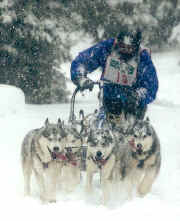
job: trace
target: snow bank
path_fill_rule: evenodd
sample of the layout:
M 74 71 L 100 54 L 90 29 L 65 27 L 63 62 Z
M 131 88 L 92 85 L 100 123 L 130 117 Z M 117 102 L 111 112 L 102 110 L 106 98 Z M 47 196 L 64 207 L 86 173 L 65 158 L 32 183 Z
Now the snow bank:
M 14 86 L 8 85 L 2 85 L 1 83 L 0 88 L 0 116 L 4 116 L 4 115 L 20 113 L 25 107 L 25 96 L 22 90 L 21 89 Z
M 175 105 L 180 105 L 180 99 L 178 98 L 180 93 L 180 89 L 179 85 L 180 79 L 180 74 L 179 55 L 180 55 L 179 51 L 170 51 L 163 54 L 164 53 L 157 53 L 152 55 L 153 62 L 156 68 L 159 81 L 159 88 L 156 102 L 163 105 L 167 104 L 168 106 Z

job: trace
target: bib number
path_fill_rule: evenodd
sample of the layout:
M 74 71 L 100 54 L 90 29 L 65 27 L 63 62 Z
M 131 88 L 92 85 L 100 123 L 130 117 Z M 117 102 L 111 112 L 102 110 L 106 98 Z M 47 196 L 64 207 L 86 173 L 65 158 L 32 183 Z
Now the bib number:
M 132 84 L 136 81 L 137 63 L 136 63 L 132 61 L 128 63 L 123 62 L 117 58 L 115 57 L 109 56 L 106 67 L 104 75 L 104 79 L 117 84 L 124 85 L 132 86 Z

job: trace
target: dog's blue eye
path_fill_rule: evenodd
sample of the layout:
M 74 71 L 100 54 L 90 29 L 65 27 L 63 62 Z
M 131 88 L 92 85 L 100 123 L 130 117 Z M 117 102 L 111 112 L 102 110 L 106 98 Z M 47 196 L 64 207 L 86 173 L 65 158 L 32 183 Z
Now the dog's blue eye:
M 138 135 L 134 134 L 134 137 L 137 138 L 137 136 Z

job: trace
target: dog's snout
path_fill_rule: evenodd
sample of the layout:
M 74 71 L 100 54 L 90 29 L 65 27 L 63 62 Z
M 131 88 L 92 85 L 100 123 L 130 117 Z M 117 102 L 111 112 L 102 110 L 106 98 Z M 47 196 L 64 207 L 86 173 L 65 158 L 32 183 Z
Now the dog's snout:
M 57 146 L 56 145 L 53 149 L 54 152 L 58 152 L 59 151 L 59 147 Z
M 142 144 L 140 143 L 138 143 L 137 146 L 138 149 L 141 149 L 142 148 Z
M 102 156 L 102 152 L 101 151 L 97 151 L 96 156 L 97 154 L 98 159 L 99 158 Z

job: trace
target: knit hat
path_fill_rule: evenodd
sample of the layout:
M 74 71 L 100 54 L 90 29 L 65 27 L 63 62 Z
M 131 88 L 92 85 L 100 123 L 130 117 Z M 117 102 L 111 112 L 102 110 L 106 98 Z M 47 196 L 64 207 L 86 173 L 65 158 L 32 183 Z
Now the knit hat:
M 122 28 L 118 35 L 117 36 L 117 43 L 123 43 L 127 45 L 131 45 L 136 48 L 136 52 L 137 50 L 138 52 L 139 48 L 141 42 L 142 34 L 139 28 L 135 29 L 131 29 L 126 27 L 127 28 Z

